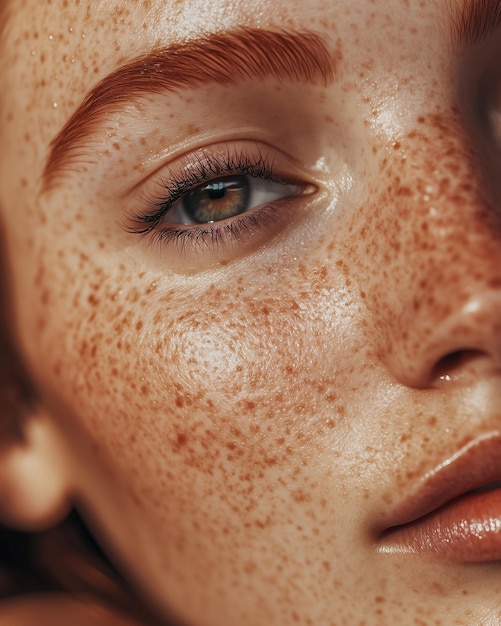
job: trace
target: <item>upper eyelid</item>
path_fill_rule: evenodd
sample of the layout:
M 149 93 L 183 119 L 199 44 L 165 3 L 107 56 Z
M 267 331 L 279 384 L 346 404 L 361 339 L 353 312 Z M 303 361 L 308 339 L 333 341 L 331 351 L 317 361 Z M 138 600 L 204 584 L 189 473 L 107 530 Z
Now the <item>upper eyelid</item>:
M 250 146 L 246 151 L 259 150 L 263 155 L 272 152 L 288 161 L 293 169 L 298 171 L 305 169 L 294 158 L 261 138 L 256 138 L 233 136 L 227 139 L 218 135 L 208 143 L 206 137 L 198 144 L 188 149 L 184 144 L 181 152 L 170 152 L 161 159 L 158 155 L 155 159 L 155 167 L 148 168 L 152 171 L 140 170 L 149 178 L 161 177 L 161 172 L 166 171 L 163 179 L 179 177 L 183 168 L 194 168 L 198 163 L 202 163 L 206 154 L 210 158 L 217 152 L 228 152 L 231 146 L 232 151 L 237 154 L 243 151 L 242 146 Z M 144 185 L 145 181 L 140 180 L 123 192 L 120 196 L 124 199 L 135 192 Z
M 267 175 L 277 182 L 302 182 L 306 178 L 312 179 L 317 178 L 292 156 L 275 147 L 264 142 L 250 139 L 238 139 L 227 142 L 219 141 L 212 144 L 200 146 L 190 151 L 186 151 L 158 167 L 148 177 L 158 189 L 153 195 L 160 194 L 166 187 L 168 192 L 174 193 L 176 185 L 172 181 L 191 178 L 193 187 L 214 177 L 229 175 L 233 173 L 246 173 L 253 175 L 265 165 Z M 124 199 L 144 187 L 146 181 L 140 181 L 122 195 Z M 183 187 L 183 192 L 188 190 L 192 187 L 188 184 Z M 245 164 L 246 171 L 242 170 Z M 243 164 L 244 159 L 248 162 Z

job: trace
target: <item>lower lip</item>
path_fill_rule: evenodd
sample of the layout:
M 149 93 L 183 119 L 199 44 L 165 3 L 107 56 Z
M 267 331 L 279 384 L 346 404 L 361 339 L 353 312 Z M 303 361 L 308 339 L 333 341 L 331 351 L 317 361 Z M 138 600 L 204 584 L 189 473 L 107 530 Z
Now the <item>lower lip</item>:
M 484 562 L 501 560 L 501 489 L 465 495 L 413 522 L 387 530 L 379 548 L 380 552 L 396 554 L 420 554 L 435 560 L 453 562 Z

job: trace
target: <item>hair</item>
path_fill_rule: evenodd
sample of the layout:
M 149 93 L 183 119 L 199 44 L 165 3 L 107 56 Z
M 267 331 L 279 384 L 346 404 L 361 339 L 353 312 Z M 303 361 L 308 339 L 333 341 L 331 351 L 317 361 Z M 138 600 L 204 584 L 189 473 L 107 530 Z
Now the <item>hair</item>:
M 107 608 L 130 619 L 139 625 L 152 626 L 161 626 L 154 614 L 141 603 L 103 553 L 77 513 L 73 512 L 64 522 L 57 527 L 41 533 L 27 533 L 15 531 L 0 526 L 0 601 L 29 594 L 48 593 L 64 593 L 88 604 Z

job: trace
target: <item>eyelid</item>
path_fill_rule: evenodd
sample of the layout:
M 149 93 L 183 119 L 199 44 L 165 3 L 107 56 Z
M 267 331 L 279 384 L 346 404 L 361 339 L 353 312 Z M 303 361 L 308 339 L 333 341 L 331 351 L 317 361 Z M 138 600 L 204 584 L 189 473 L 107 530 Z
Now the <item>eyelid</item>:
M 299 160 L 275 146 L 260 138 L 259 139 L 244 137 L 233 136 L 229 138 L 216 137 L 209 144 L 206 139 L 188 150 L 184 145 L 182 150 L 176 150 L 174 154 L 170 151 L 163 157 L 157 155 L 153 161 L 149 163 L 149 167 L 141 167 L 141 171 L 147 172 L 147 179 L 152 180 L 162 172 L 166 172 L 163 178 L 171 178 L 177 174 L 180 174 L 183 169 L 193 167 L 195 161 L 201 162 L 208 156 L 226 155 L 230 152 L 237 154 L 255 154 L 260 152 L 263 157 L 273 156 L 272 160 L 274 164 L 283 162 L 288 172 L 299 181 L 304 179 L 306 172 L 307 178 L 314 177 L 314 173 Z M 124 199 L 137 193 L 146 184 L 146 179 L 142 179 L 126 190 L 122 195 Z M 153 167 L 154 162 L 158 163 Z
M 128 216 L 128 223 L 122 224 L 125 231 L 147 238 L 149 244 L 159 244 L 171 254 L 173 247 L 176 254 L 175 261 L 182 257 L 189 266 L 194 257 L 207 260 L 206 250 L 210 250 L 210 258 L 214 259 L 222 255 L 240 256 L 250 254 L 255 247 L 271 240 L 281 231 L 286 230 L 297 221 L 298 208 L 306 205 L 305 197 L 315 193 L 319 187 L 305 167 L 300 167 L 295 159 L 278 149 L 251 141 L 205 147 L 188 154 L 159 170 L 145 181 L 144 185 L 132 199 L 140 206 L 135 206 Z M 284 193 L 284 197 L 264 204 L 232 217 L 217 221 L 200 224 L 161 224 L 162 219 L 180 197 L 202 183 L 230 176 L 234 173 L 257 177 L 288 185 L 297 186 L 297 194 Z
M 309 184 L 311 193 L 318 185 L 310 171 L 306 173 L 306 168 L 300 165 L 297 160 L 278 149 L 261 142 L 245 140 L 237 142 L 223 143 L 207 146 L 185 153 L 173 161 L 158 169 L 138 188 L 132 198 L 132 203 L 143 208 L 139 212 L 135 206 L 126 219 L 134 224 L 138 215 L 153 215 L 161 204 L 166 201 L 166 195 L 170 198 L 169 206 L 165 208 L 164 214 L 183 194 L 207 181 L 237 173 L 260 177 L 279 183 L 301 185 L 304 189 Z M 266 176 L 262 175 L 262 168 L 266 169 Z M 184 181 L 181 186 L 178 181 Z

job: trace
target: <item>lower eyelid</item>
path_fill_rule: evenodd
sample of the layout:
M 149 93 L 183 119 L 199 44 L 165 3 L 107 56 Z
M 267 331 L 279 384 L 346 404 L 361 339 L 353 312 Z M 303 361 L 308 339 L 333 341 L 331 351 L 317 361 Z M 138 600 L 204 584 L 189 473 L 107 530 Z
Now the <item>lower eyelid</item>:
M 222 247 L 248 241 L 259 231 L 263 230 L 268 225 L 276 221 L 280 217 L 281 208 L 278 203 L 269 203 L 230 219 L 204 224 L 191 225 L 173 224 L 160 227 L 152 234 L 153 243 L 160 243 L 166 240 L 175 242 L 179 252 L 185 254 L 192 249 L 198 252 L 212 248 L 212 252 L 217 252 L 217 246 Z
M 298 229 L 307 223 L 311 215 L 311 203 L 320 208 L 324 194 L 316 195 L 310 199 L 305 197 L 319 191 L 319 187 L 307 184 L 298 186 L 303 190 L 298 195 L 262 205 L 255 209 L 231 219 L 207 224 L 188 226 L 177 224 L 154 225 L 148 232 L 143 232 L 141 238 L 145 241 L 141 248 L 150 252 L 150 263 L 157 265 L 160 271 L 171 271 L 179 275 L 187 274 L 192 275 L 231 263 L 237 272 L 240 261 L 250 262 L 256 254 L 273 253 L 283 245 L 290 246 L 297 236 Z

